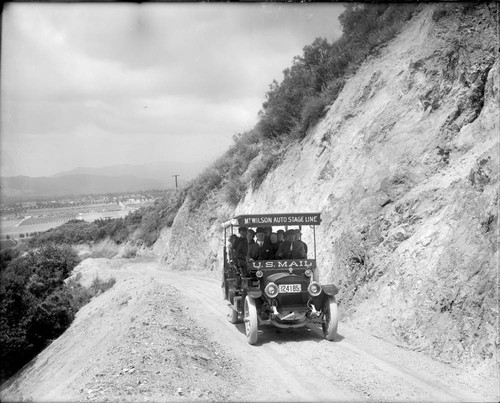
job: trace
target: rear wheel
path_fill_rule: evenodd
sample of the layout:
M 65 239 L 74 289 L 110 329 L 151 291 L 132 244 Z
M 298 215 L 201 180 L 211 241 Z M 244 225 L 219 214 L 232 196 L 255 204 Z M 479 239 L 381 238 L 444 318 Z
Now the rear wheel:
M 326 340 L 333 341 L 337 334 L 338 322 L 338 306 L 336 301 L 334 297 L 329 297 L 324 307 L 324 322 L 322 323 L 323 333 Z
M 223 298 L 225 300 L 229 299 L 228 298 L 228 293 L 226 280 L 225 275 L 224 275 L 221 287 L 222 288 Z
M 229 305 L 228 319 L 230 323 L 234 324 L 238 323 L 238 311 L 237 311 L 230 306 Z
M 257 342 L 258 334 L 258 325 L 257 312 L 254 298 L 247 295 L 245 299 L 244 310 L 244 315 L 245 329 L 248 343 L 252 345 Z

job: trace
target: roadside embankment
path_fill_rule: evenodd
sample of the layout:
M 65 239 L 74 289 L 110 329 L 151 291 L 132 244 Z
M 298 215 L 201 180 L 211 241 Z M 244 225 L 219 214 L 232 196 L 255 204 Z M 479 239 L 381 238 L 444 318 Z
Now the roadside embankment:
M 496 57 L 496 19 L 487 6 L 436 14 L 436 5 L 428 5 L 412 19 L 398 36 L 369 57 L 348 81 L 326 115 L 301 142 L 290 146 L 283 158 L 255 190 L 250 183 L 243 199 L 235 208 L 228 205 L 222 193 L 212 192 L 199 208 L 191 209 L 188 199 L 180 209 L 171 227 L 163 258 L 166 264 L 178 270 L 220 271 L 222 263 L 221 223 L 236 214 L 298 212 L 320 212 L 323 220 L 316 237 L 320 279 L 339 285 L 342 319 L 394 343 L 421 351 L 447 362 L 461 362 L 495 371 L 499 345 L 498 332 L 498 206 L 499 128 L 498 124 L 499 80 L 499 63 Z

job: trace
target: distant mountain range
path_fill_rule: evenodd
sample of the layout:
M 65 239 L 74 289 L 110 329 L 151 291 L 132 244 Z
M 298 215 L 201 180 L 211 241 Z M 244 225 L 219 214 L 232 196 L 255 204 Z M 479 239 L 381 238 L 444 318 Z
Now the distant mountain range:
M 178 179 L 186 182 L 194 178 L 203 168 L 200 164 L 196 163 L 168 162 L 154 162 L 146 164 L 138 165 L 124 164 L 97 168 L 89 167 L 78 167 L 69 171 L 65 171 L 54 175 L 51 177 L 58 177 L 79 174 L 114 177 L 127 175 L 134 176 L 139 178 L 154 179 L 163 183 L 167 187 L 175 186 L 175 181 L 172 175 L 180 175 Z
M 157 162 L 143 165 L 118 165 L 98 168 L 88 167 L 80 167 L 53 175 L 49 177 L 35 177 L 25 176 L 1 177 L 1 197 L 32 197 L 53 195 L 114 193 L 156 189 L 163 189 L 175 187 L 175 179 L 172 175 L 178 175 L 178 185 L 182 186 L 201 172 L 202 167 L 198 164 L 171 162 Z

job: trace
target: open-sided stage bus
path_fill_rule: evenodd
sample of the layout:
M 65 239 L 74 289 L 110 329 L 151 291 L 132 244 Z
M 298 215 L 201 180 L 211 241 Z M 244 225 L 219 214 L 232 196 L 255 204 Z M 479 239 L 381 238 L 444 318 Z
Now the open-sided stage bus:
M 229 320 L 232 324 L 244 320 L 247 339 L 250 344 L 257 343 L 259 326 L 271 325 L 281 328 L 295 328 L 313 324 L 321 325 L 326 339 L 331 341 L 336 337 L 338 322 L 338 311 L 335 296 L 339 290 L 333 285 L 319 284 L 316 260 L 316 226 L 321 223 L 320 213 L 292 213 L 288 214 L 262 214 L 240 215 L 222 224 L 224 235 L 223 295 L 229 306 Z M 238 265 L 236 260 L 230 258 L 228 239 L 230 235 L 236 233 L 236 227 L 269 227 L 279 227 L 286 230 L 292 227 L 300 230 L 307 229 L 312 232 L 312 248 L 308 248 L 314 257 L 310 259 L 264 260 L 246 261 L 244 266 Z

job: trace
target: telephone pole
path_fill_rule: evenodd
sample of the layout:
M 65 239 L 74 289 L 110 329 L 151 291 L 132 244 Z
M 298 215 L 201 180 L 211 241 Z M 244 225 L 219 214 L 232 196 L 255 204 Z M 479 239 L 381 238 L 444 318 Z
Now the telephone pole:
M 177 177 L 181 175 L 176 174 L 178 175 L 173 175 L 171 176 L 175 177 L 175 184 L 176 190 L 178 186 Z

